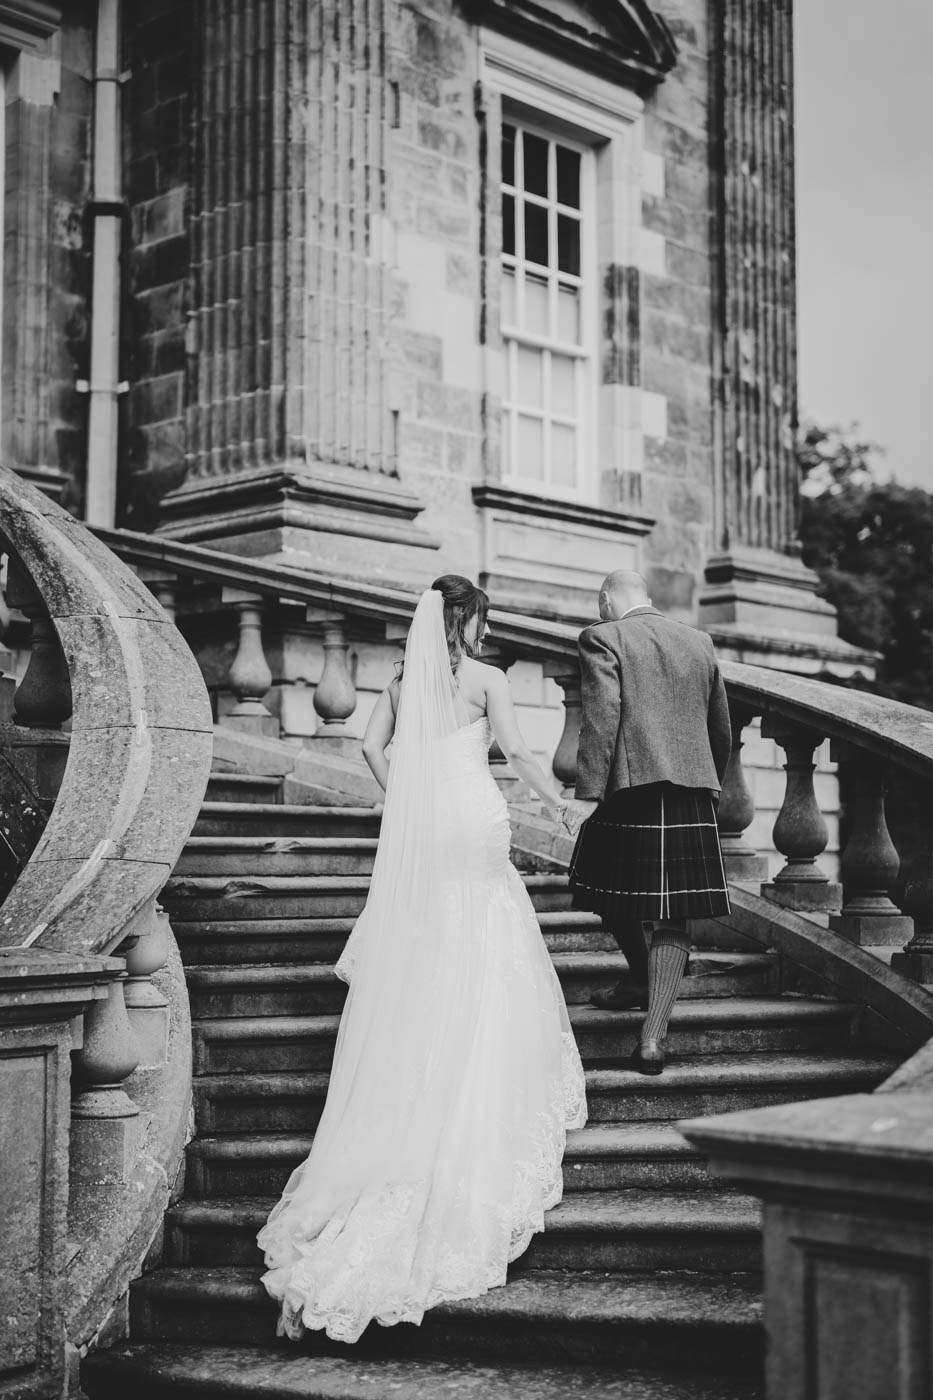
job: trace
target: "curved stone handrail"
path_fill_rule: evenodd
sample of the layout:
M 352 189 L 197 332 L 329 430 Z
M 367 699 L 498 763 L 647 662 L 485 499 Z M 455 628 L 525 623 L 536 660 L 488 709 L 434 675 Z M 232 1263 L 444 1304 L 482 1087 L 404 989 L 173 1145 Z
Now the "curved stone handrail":
M 36 947 L 82 954 L 109 952 L 126 935 L 128 922 L 158 893 L 172 869 L 196 817 L 210 770 L 213 726 L 209 700 L 197 663 L 169 618 L 137 576 L 81 523 L 9 470 L 0 467 L 0 532 L 36 588 L 61 642 L 70 675 L 73 701 L 70 749 L 62 785 L 44 833 L 0 910 L 0 948 Z
M 825 734 L 874 753 L 933 779 L 933 712 L 817 680 L 723 659 L 720 666 L 732 700 L 749 706 L 754 713 L 779 714 L 801 726 L 811 725 Z M 120 530 L 97 530 L 97 534 L 122 558 L 139 564 L 247 590 L 262 595 L 343 609 L 350 615 L 397 622 L 411 618 L 418 595 L 397 589 L 339 579 L 279 565 L 264 564 L 220 551 Z M 570 625 L 492 609 L 489 617 L 494 640 L 514 648 L 519 654 L 546 659 L 576 659 L 578 629 Z

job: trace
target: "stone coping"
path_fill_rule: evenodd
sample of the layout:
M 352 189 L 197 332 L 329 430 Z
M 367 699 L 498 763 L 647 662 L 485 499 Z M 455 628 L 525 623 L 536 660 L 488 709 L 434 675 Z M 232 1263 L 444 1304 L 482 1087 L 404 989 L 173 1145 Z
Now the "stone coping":
M 870 1164 L 897 1159 L 907 1168 L 920 1164 L 933 1192 L 930 1162 L 933 1157 L 933 1103 L 928 1092 L 901 1091 L 896 1094 L 858 1094 L 747 1110 L 684 1122 L 677 1126 L 692 1142 L 721 1154 L 732 1146 L 749 1156 L 764 1154 L 769 1160 L 788 1153 L 834 1160 L 842 1156 L 850 1169 L 853 1157 Z
M 208 696 L 198 666 L 180 633 L 139 578 L 81 523 L 10 470 L 0 467 L 0 532 L 38 591 L 61 641 L 71 680 L 73 709 L 69 755 L 62 785 L 44 833 L 0 911 L 0 947 L 53 949 L 80 955 L 110 952 L 121 939 L 130 919 L 162 889 L 195 820 L 210 770 L 213 726 Z

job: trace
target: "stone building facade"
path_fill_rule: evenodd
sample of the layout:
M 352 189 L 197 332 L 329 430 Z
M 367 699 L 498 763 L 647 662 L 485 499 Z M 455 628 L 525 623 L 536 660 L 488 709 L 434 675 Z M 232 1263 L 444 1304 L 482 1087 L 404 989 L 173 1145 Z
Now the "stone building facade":
M 256 557 L 412 588 L 447 570 L 478 577 L 498 605 L 575 622 L 590 618 L 598 580 L 612 567 L 641 567 L 657 605 L 709 629 L 732 656 L 815 673 L 852 671 L 853 659 L 794 550 L 797 498 L 793 443 L 796 428 L 792 0 L 276 0 L 17 0 L 0 8 L 5 158 L 0 446 L 6 461 L 58 493 L 80 515 Z M 308 732 L 294 684 L 314 684 L 323 660 L 314 628 L 272 636 L 274 687 L 286 733 Z M 541 752 L 556 743 L 558 691 L 524 666 L 514 674 Z M 383 683 L 384 650 L 357 647 L 363 701 Z

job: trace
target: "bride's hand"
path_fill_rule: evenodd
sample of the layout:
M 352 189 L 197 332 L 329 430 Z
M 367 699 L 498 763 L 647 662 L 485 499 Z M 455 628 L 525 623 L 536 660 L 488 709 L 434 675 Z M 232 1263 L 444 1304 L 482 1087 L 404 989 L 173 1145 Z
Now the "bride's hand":
M 570 836 L 576 837 L 582 826 L 599 804 L 592 802 L 574 801 L 564 803 L 560 818 L 562 824 Z

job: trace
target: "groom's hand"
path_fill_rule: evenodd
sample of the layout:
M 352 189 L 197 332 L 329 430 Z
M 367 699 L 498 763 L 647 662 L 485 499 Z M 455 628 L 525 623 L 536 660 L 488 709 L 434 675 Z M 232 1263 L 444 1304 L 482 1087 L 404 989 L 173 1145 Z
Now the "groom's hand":
M 570 835 L 575 837 L 584 823 L 592 814 L 599 804 L 595 801 L 578 801 L 574 800 L 567 803 L 562 816 L 562 823 Z

